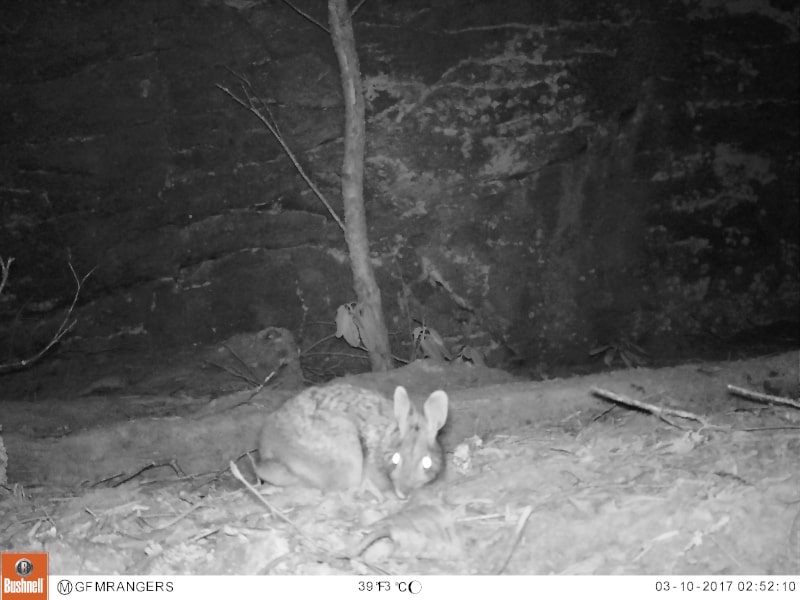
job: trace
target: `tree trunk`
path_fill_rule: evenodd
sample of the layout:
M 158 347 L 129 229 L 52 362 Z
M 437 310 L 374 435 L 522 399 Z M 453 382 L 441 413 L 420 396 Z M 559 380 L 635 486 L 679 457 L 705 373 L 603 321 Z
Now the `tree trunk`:
M 355 47 L 355 40 L 347 0 L 328 0 L 330 32 L 339 64 L 343 90 L 345 113 L 344 154 L 342 170 L 342 191 L 345 220 L 345 237 L 349 252 L 355 292 L 361 309 L 366 313 L 364 321 L 373 330 L 369 332 L 370 342 L 366 344 L 373 371 L 387 371 L 393 366 L 387 331 L 383 315 L 381 296 L 370 260 L 370 255 L 363 195 L 363 183 L 365 132 L 364 102 L 358 58 Z

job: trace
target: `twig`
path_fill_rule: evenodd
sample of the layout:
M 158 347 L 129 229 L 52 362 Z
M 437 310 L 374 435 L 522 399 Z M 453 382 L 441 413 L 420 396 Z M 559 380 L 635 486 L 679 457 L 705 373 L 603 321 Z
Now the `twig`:
M 800 426 L 785 425 L 787 426 L 758 427 L 746 428 L 738 428 L 739 431 L 750 432 L 771 431 L 800 430 Z
M 237 479 L 254 495 L 269 509 L 272 515 L 282 520 L 292 527 L 301 537 L 312 545 L 316 550 L 327 554 L 332 554 L 317 544 L 314 540 L 309 537 L 292 521 L 262 496 L 254 486 L 245 479 L 233 461 L 228 464 L 232 474 Z
M 727 390 L 736 395 L 758 402 L 785 405 L 800 409 L 800 402 L 789 398 L 782 397 L 756 392 L 732 385 L 727 385 Z
M 510 561 L 521 539 L 524 528 L 533 510 L 532 506 L 528 505 L 523 511 L 519 519 L 514 533 L 514 537 L 504 560 L 494 572 L 493 575 L 501 575 Z
M 156 527 L 152 527 L 152 531 L 159 532 L 167 531 L 186 518 L 195 511 L 209 504 L 209 500 L 207 496 L 206 498 L 197 503 L 193 504 L 190 508 L 174 517 L 162 525 Z
M 318 21 L 309 15 L 287 0 L 282 0 L 284 3 L 301 16 L 324 31 L 330 36 L 330 31 L 323 25 Z
M 124 478 L 114 483 L 112 487 L 118 487 L 134 479 L 146 471 L 152 469 L 164 467 L 169 467 L 174 471 L 177 476 L 182 477 L 185 475 L 178 465 L 175 459 L 169 461 L 158 463 L 153 462 L 140 468 L 140 469 L 132 474 L 125 476 L 124 473 L 112 476 L 99 481 L 93 484 L 92 488 L 108 482 L 119 477 L 124 477 Z
M 14 363 L 0 364 L 0 373 L 23 368 L 38 360 L 51 348 L 76 326 L 77 320 L 69 321 L 75 307 L 83 284 L 90 275 L 94 272 L 95 268 L 92 269 L 81 278 L 78 277 L 70 261 L 68 265 L 77 285 L 73 299 L 63 319 L 56 332 L 48 344 L 32 357 L 18 361 Z M 4 275 L 10 261 L 5 266 Z
M 249 92 L 253 87 L 249 80 L 242 74 L 226 66 L 224 68 L 242 82 L 242 88 L 246 95 L 249 104 L 253 107 L 254 99 L 258 101 L 264 111 L 268 116 L 271 124 L 277 134 L 282 137 L 282 134 L 279 126 L 266 101 L 261 97 L 255 96 Z
M 706 419 L 701 416 L 691 412 L 676 409 L 664 408 L 605 390 L 594 387 L 590 391 L 601 398 L 625 405 L 631 406 L 650 413 L 671 425 L 682 429 L 686 429 L 673 422 L 667 417 L 673 416 L 699 422 L 703 428 L 714 427 Z
M 235 71 L 226 65 L 223 67 L 230 73 L 245 84 L 249 88 L 253 87 L 250 82 L 243 74 Z
M 15 260 L 14 257 L 9 257 L 5 263 L 0 256 L 0 268 L 2 271 L 2 276 L 0 279 L 0 297 L 2 294 L 2 292 L 7 282 L 10 271 L 10 266 L 13 262 Z
M 267 128 L 282 148 L 300 175 L 312 191 L 324 205 L 332 217 L 344 232 L 345 228 L 344 224 L 327 199 L 306 173 L 293 152 L 288 145 L 276 127 L 262 112 L 259 108 L 255 106 L 252 98 L 247 92 L 245 87 L 244 91 L 248 98 L 248 103 L 231 92 L 228 88 L 219 84 L 215 86 L 231 97 L 234 101 L 257 117 Z
M 590 424 L 598 421 L 604 417 L 609 413 L 617 408 L 616 406 L 612 406 L 607 409 L 603 411 L 590 420 Z
M 248 402 L 254 398 L 266 385 L 271 379 L 275 377 L 277 373 L 281 368 L 287 364 L 285 360 L 281 359 L 277 368 L 269 373 L 250 395 Z
M 246 374 L 240 372 L 230 367 L 217 363 L 213 361 L 208 361 L 208 364 L 221 370 L 226 372 L 235 377 L 243 380 L 247 383 L 251 385 L 258 385 L 258 381 L 254 379 L 250 376 Z
M 256 375 L 246 361 L 244 361 L 238 353 L 226 343 L 223 343 L 223 347 L 225 347 L 233 356 L 248 372 L 253 382 L 257 383 L 258 380 Z
M 315 347 L 328 340 L 336 338 L 336 334 L 331 334 L 324 337 L 313 343 L 307 348 L 299 352 L 300 356 L 302 356 Z
M 355 15 L 356 13 L 366 1 L 367 0 L 360 0 L 360 1 L 351 11 L 350 15 L 351 17 Z
M 315 356 L 334 356 L 348 358 L 363 359 L 367 361 L 368 357 L 363 355 L 354 355 L 349 353 L 339 352 L 307 352 L 303 354 L 304 357 Z M 360 347 L 356 349 L 364 350 L 366 353 L 366 348 Z

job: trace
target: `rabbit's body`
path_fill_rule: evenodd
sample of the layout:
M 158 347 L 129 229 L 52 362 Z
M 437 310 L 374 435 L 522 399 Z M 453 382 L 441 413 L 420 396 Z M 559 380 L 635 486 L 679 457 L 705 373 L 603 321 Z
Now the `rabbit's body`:
M 428 398 L 422 415 L 411 404 L 404 388 L 398 387 L 395 392 L 394 404 L 379 393 L 346 384 L 334 384 L 329 386 L 309 388 L 290 399 L 268 417 L 260 436 L 258 474 L 263 480 L 276 485 L 301 484 L 325 490 L 351 489 L 366 483 L 374 484 L 381 492 L 393 489 L 400 498 L 434 479 L 443 468 L 443 454 L 435 437 L 447 418 L 447 395 L 442 391 L 435 392 Z

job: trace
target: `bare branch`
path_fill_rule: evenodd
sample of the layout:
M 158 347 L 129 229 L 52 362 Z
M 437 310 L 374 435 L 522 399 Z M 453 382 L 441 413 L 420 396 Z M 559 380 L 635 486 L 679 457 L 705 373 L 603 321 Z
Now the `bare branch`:
M 727 388 L 733 394 L 758 402 L 784 405 L 793 407 L 794 408 L 800 408 L 800 401 L 795 400 L 788 398 L 757 392 L 736 386 L 732 385 L 728 385 Z
M 9 257 L 5 263 L 0 256 L 0 269 L 2 272 L 0 278 L 0 295 L 2 295 L 2 292 L 7 282 L 10 271 L 10 266 L 15 259 L 13 257 Z
M 257 105 L 256 107 L 254 98 L 248 93 L 247 89 L 243 87 L 244 92 L 247 97 L 247 101 L 237 96 L 226 87 L 219 84 L 215 84 L 218 88 L 228 95 L 236 102 L 257 117 L 267 128 L 282 148 L 293 164 L 295 168 L 309 187 L 323 204 L 341 229 L 345 231 L 344 224 L 333 208 L 323 194 L 306 173 L 293 152 L 289 147 L 272 119 L 267 117 Z
M 287 0 L 282 0 L 284 3 L 301 16 L 327 33 L 330 36 L 330 31 L 322 24 L 309 15 Z
M 16 362 L 4 364 L 0 364 L 0 373 L 7 372 L 24 368 L 37 361 L 75 327 L 77 320 L 71 320 L 71 317 L 78 300 L 82 286 L 88 277 L 92 274 L 95 269 L 93 268 L 81 278 L 78 277 L 71 262 L 68 263 L 71 272 L 76 282 L 76 290 L 72 301 L 61 323 L 49 343 L 33 356 Z M 4 266 L 3 270 L 5 277 L 9 261 Z
M 710 422 L 701 415 L 686 411 L 664 407 L 641 401 L 631 397 L 609 391 L 601 388 L 594 387 L 590 389 L 593 394 L 610 401 L 636 408 L 649 413 L 675 427 L 686 429 L 671 421 L 670 417 L 678 417 L 682 419 L 691 420 L 699 422 L 703 428 L 715 428 Z
M 318 544 L 280 510 L 263 497 L 255 487 L 247 481 L 233 461 L 229 461 L 229 467 L 232 475 L 237 479 L 270 510 L 273 516 L 282 520 L 292 527 L 305 541 L 311 545 L 315 550 L 330 554 L 327 550 Z M 252 465 L 255 469 L 255 464 L 252 459 L 252 457 L 248 454 Z
M 248 88 L 253 88 L 250 82 L 243 74 L 236 71 L 227 66 L 224 66 L 225 70 L 226 70 L 233 75 L 238 79 L 244 83 Z
M 528 505 L 522 512 L 515 529 L 514 536 L 508 550 L 505 558 L 501 564 L 496 568 L 493 574 L 496 575 L 501 575 L 508 565 L 521 538 L 527 522 L 533 510 L 532 506 Z
M 360 0 L 360 1 L 352 10 L 350 14 L 351 17 L 355 15 L 356 13 L 366 1 L 367 0 Z

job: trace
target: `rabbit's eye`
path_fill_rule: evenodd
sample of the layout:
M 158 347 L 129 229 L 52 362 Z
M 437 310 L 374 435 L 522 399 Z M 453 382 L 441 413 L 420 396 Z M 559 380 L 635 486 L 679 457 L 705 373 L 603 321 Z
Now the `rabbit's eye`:
M 432 466 L 432 459 L 427 454 L 422 460 L 421 462 L 423 469 L 427 470 L 431 468 Z
M 399 452 L 395 452 L 391 458 L 391 462 L 395 465 L 399 465 L 401 461 L 401 456 Z

